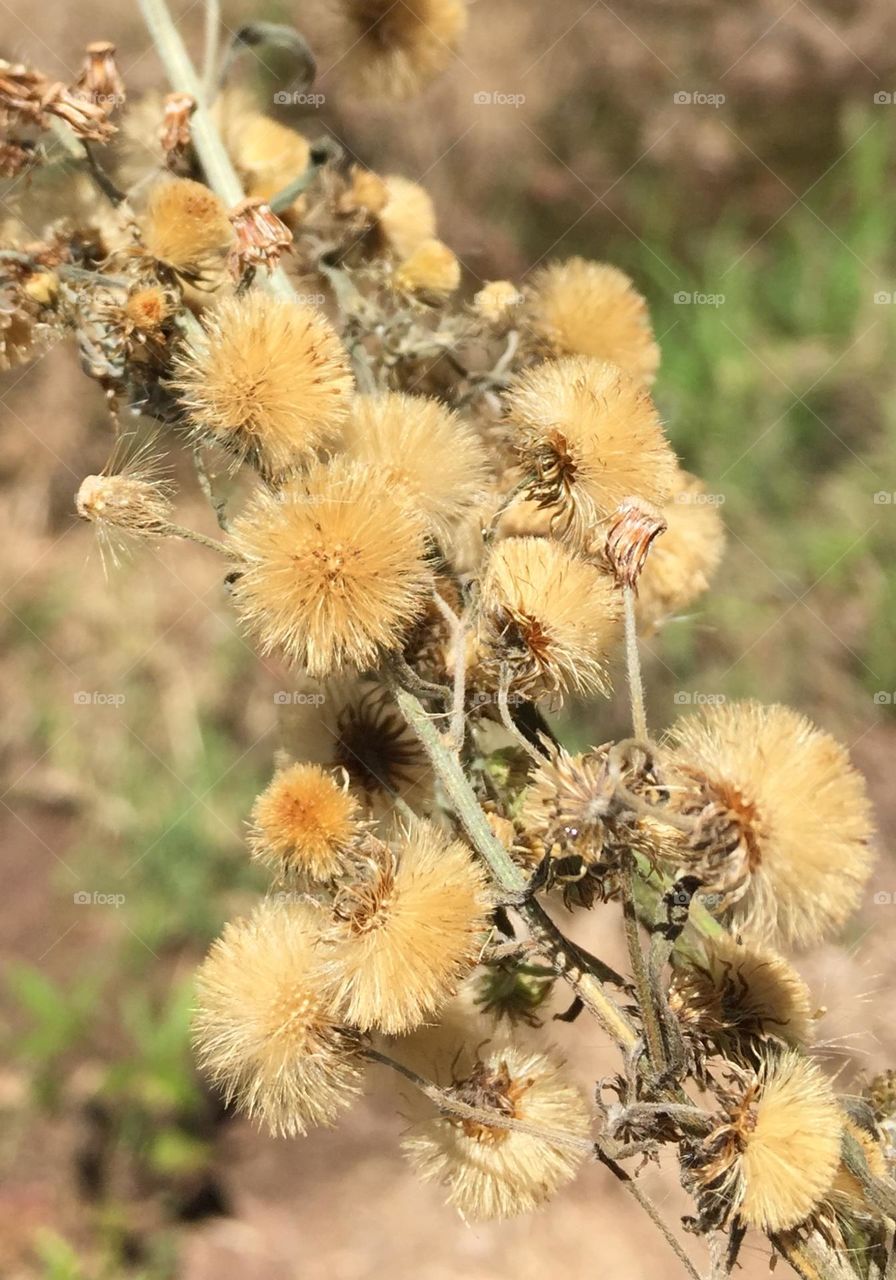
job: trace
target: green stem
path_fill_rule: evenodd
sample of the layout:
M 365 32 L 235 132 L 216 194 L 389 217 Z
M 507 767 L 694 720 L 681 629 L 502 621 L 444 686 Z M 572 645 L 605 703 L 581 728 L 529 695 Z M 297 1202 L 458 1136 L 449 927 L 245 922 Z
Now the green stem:
M 661 1028 L 654 1002 L 653 993 L 640 940 L 634 893 L 635 859 L 631 854 L 626 854 L 623 859 L 621 879 L 624 928 L 629 957 L 639 1005 L 641 1010 L 648 1052 L 655 1071 L 661 1073 L 667 1064 Z

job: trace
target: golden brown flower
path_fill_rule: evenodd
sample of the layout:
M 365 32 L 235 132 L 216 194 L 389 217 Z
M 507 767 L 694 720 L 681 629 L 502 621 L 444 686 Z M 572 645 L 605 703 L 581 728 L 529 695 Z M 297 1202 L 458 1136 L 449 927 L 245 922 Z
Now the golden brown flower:
M 707 588 L 724 552 L 725 532 L 718 503 L 714 495 L 707 494 L 703 482 L 683 470 L 678 470 L 674 479 L 671 497 L 661 512 L 666 523 L 666 530 L 652 547 L 638 583 L 637 611 L 639 622 L 646 627 L 657 627 L 670 616 L 690 606 Z
M 269 785 L 256 799 L 252 812 L 253 825 L 250 834 L 250 847 L 254 858 L 269 864 L 276 870 L 317 881 L 331 880 L 343 870 L 347 852 L 360 829 L 358 822 L 360 808 L 358 802 L 345 785 L 341 785 L 328 773 L 315 764 L 293 764 L 277 773 Z
M 653 334 L 645 300 L 635 289 L 629 277 L 613 266 L 575 257 L 565 262 L 552 264 L 536 272 L 526 291 L 524 319 L 557 355 L 577 354 L 595 357 L 619 366 L 638 383 L 649 386 L 654 380 L 661 355 Z
M 793 709 L 748 702 L 709 706 L 676 722 L 665 752 L 674 805 L 697 816 L 710 809 L 725 819 L 729 843 L 703 885 L 706 892 L 713 895 L 736 862 L 738 889 L 723 902 L 732 930 L 758 941 L 807 946 L 841 927 L 858 903 L 873 862 L 870 847 L 874 828 L 864 781 L 850 763 L 845 749 Z M 707 851 L 696 849 L 691 858 L 698 875 Z
M 329 1125 L 354 1099 L 359 1089 L 360 1067 L 350 1038 L 341 1028 L 333 998 L 333 985 L 322 953 L 319 912 L 308 903 L 267 901 L 250 917 L 229 923 L 211 949 L 197 975 L 197 1003 L 194 1036 L 201 1067 L 224 1093 L 225 1099 L 265 1125 L 274 1135 L 295 1136 L 316 1125 Z
M 328 464 L 316 464 L 304 478 L 292 480 L 277 493 L 260 491 L 234 525 L 230 540 L 234 553 L 246 563 L 232 590 L 238 614 L 258 639 L 263 652 L 279 650 L 314 677 L 325 677 L 347 667 L 363 670 L 376 665 L 385 651 L 396 647 L 423 607 L 433 578 L 426 560 L 425 523 L 387 484 L 380 471 L 342 457 Z
M 427 518 L 441 544 L 450 541 L 453 528 L 481 495 L 486 479 L 487 455 L 473 428 L 436 399 L 391 392 L 356 397 L 345 432 L 346 452 L 360 461 L 384 468 L 395 491 L 404 495 Z
M 347 82 L 364 95 L 405 99 L 417 93 L 449 64 L 466 26 L 466 8 L 462 0 L 355 0 L 340 0 L 348 26 L 347 39 L 350 46 L 342 64 Z
M 574 557 L 559 544 L 542 538 L 509 538 L 495 546 L 487 562 L 481 588 L 480 637 L 493 664 L 508 663 L 513 689 L 529 697 L 549 692 L 608 693 L 607 661 L 618 639 L 622 608 L 621 595 L 611 577 L 592 565 Z
M 505 280 L 499 280 L 486 283 L 474 296 L 472 304 L 474 310 L 485 322 L 494 327 L 500 328 L 511 323 L 522 300 L 522 294 L 512 282 Z
M 152 188 L 141 226 L 144 245 L 151 256 L 188 278 L 199 278 L 221 265 L 233 239 L 233 233 L 225 206 L 215 193 L 202 184 L 186 178 L 166 178 L 158 181 Z
M 436 1014 L 455 992 L 459 982 L 474 968 L 485 940 L 491 906 L 484 875 L 466 846 L 427 822 L 419 821 L 392 848 L 371 839 L 366 858 L 336 897 L 333 960 L 339 981 L 339 996 L 347 1021 L 365 1031 L 375 1029 L 394 1035 L 408 1032 Z
M 426 1181 L 437 1182 L 448 1190 L 448 1201 L 469 1221 L 507 1218 L 529 1212 L 546 1202 L 575 1176 L 587 1153 L 586 1148 L 552 1143 L 549 1139 L 443 1113 L 414 1125 L 401 1144 L 416 1172 Z M 466 1078 L 456 1081 L 450 1091 L 461 1102 L 576 1139 L 587 1139 L 590 1129 L 589 1111 L 578 1089 L 566 1081 L 559 1066 L 543 1055 L 512 1046 L 494 1051 L 477 1063 Z
M 418 293 L 438 295 L 447 295 L 459 287 L 461 276 L 460 264 L 451 249 L 438 239 L 429 239 L 422 242 L 396 269 L 394 281 L 396 287 L 409 293 Z
M 315 309 L 253 289 L 246 297 L 225 299 L 206 320 L 203 333 L 191 339 L 183 355 L 176 362 L 177 377 L 174 383 L 194 430 L 225 447 L 238 460 L 249 460 L 267 475 L 278 477 L 310 461 L 316 449 L 340 428 L 348 412 L 353 384 L 342 343 L 325 317 Z
M 387 197 L 386 202 L 379 212 L 378 225 L 387 245 L 398 259 L 406 259 L 425 241 L 436 238 L 436 216 L 432 200 L 426 191 L 417 183 L 398 175 L 390 175 L 384 178 Z
M 677 464 L 649 395 L 616 366 L 582 355 L 544 362 L 518 377 L 507 394 L 507 406 L 516 448 L 529 480 L 527 495 L 556 510 L 558 530 L 584 542 L 600 519 L 610 517 L 625 499 L 638 498 L 659 506 L 665 503 L 672 486 Z

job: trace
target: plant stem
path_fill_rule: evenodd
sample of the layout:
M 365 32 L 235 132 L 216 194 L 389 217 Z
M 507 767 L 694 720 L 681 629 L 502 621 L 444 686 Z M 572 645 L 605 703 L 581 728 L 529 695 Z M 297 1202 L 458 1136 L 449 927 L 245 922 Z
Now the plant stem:
M 217 84 L 217 73 L 221 16 L 220 0 L 205 0 L 205 22 L 202 87 L 204 104 L 209 107 L 214 97 Z
M 623 585 L 625 627 L 626 664 L 632 716 L 634 738 L 642 742 L 647 742 L 648 736 L 643 686 L 638 648 L 634 590 L 631 586 Z
M 235 558 L 233 553 L 224 543 L 206 536 L 189 528 L 172 523 L 167 523 L 161 535 L 167 537 L 175 537 L 193 542 L 208 549 L 213 550 L 231 559 Z
M 646 1042 L 650 1059 L 655 1071 L 661 1073 L 667 1064 L 662 1032 L 653 998 L 653 991 L 640 941 L 634 891 L 635 859 L 629 852 L 623 858 L 621 877 L 624 928 L 629 957 L 638 1000 L 642 1015 Z
M 393 687 L 396 700 L 405 718 L 420 740 L 455 812 L 477 852 L 489 868 L 499 887 L 508 895 L 521 897 L 520 911 L 559 972 L 612 1038 L 624 1048 L 633 1048 L 638 1039 L 637 1031 L 626 1015 L 607 994 L 594 974 L 588 971 L 575 947 L 570 944 L 536 901 L 525 899 L 526 877 L 493 833 L 457 759 L 448 751 L 422 705 L 414 695 L 396 683 Z

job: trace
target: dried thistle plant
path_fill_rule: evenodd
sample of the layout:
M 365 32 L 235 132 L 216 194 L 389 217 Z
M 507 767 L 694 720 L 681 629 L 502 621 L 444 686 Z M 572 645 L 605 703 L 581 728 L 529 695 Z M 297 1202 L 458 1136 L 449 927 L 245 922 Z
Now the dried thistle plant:
M 0 63 L 5 164 L 43 163 L 45 131 L 64 126 L 96 193 L 88 212 L 15 239 L 0 252 L 0 356 L 22 361 L 49 337 L 73 335 L 115 418 L 138 409 L 161 440 L 186 441 L 224 535 L 220 541 L 172 523 L 177 494 L 145 447 L 83 481 L 76 507 L 105 540 L 189 537 L 221 555 L 236 613 L 250 640 L 289 663 L 315 711 L 297 734 L 293 707 L 282 707 L 286 754 L 248 817 L 250 855 L 271 872 L 273 895 L 224 930 L 199 971 L 195 1033 L 199 1062 L 228 1100 L 275 1134 L 296 1136 L 349 1110 L 372 1063 L 417 1090 L 421 1107 L 401 1145 L 413 1168 L 471 1220 L 531 1212 L 562 1190 L 587 1160 L 601 1160 L 646 1210 L 692 1278 L 709 1254 L 714 1279 L 732 1271 L 746 1231 L 760 1231 L 805 1280 L 880 1279 L 894 1272 L 896 1088 L 882 1077 L 861 1104 L 840 1095 L 810 1053 L 817 1024 L 809 991 L 781 950 L 831 936 L 852 914 L 871 870 L 873 829 L 864 783 L 837 742 L 793 711 L 752 702 L 705 708 L 654 739 L 646 723 L 636 635 L 697 600 L 720 561 L 725 532 L 699 481 L 680 469 L 650 394 L 660 358 L 644 299 L 618 269 L 578 259 L 545 267 L 529 282 L 490 281 L 466 302 L 457 257 L 439 238 L 431 198 L 409 179 L 362 170 L 277 122 L 225 85 L 212 107 L 162 0 L 139 0 L 175 92 L 128 105 L 112 125 L 100 95 L 125 99 L 110 45 L 91 44 L 78 86 L 52 86 L 38 70 Z M 354 73 L 366 92 L 404 98 L 441 69 L 465 26 L 461 0 L 345 1 L 341 10 Z M 557 742 L 546 716 L 566 694 L 608 698 L 614 660 L 625 659 L 633 736 L 573 754 Z M 563 1066 L 546 1018 L 564 985 L 573 999 L 563 1021 L 592 1016 L 619 1051 L 619 1073 L 588 1100 Z M 693 1201 L 694 1257 L 643 1191 L 632 1157 L 673 1163 Z M 561 893 L 569 910 L 602 912 L 601 934 L 618 923 L 629 949 L 625 975 L 568 940 L 546 907 Z M 201 460 L 215 446 L 254 486 L 241 510 L 230 512 Z

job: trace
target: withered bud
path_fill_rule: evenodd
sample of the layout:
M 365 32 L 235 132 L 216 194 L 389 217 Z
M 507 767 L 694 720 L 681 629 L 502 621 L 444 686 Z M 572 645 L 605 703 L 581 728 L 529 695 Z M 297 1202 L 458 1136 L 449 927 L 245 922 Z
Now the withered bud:
M 0 125 L 6 127 L 16 119 L 37 124 L 43 124 L 43 110 L 42 99 L 47 86 L 46 78 L 40 73 L 20 64 L 12 64 L 0 59 Z
M 666 530 L 667 524 L 659 510 L 643 499 L 632 497 L 623 500 L 615 512 L 607 535 L 605 547 L 606 558 L 619 584 L 634 589 L 646 562 L 647 556 L 653 541 Z
M 278 265 L 282 252 L 291 250 L 293 242 L 292 233 L 262 198 L 248 198 L 236 205 L 229 215 L 236 235 L 236 243 L 230 253 L 228 261 L 233 278 L 238 281 L 249 268 L 264 266 L 271 272 Z
M 117 131 L 108 119 L 104 107 L 58 82 L 49 87 L 43 95 L 42 104 L 46 112 L 59 118 L 69 125 L 75 135 L 85 141 L 107 142 Z
M 77 90 L 101 107 L 108 116 L 115 107 L 123 104 L 125 100 L 125 87 L 115 61 L 115 46 L 107 41 L 98 41 L 87 45 L 85 60 L 76 85 Z
M 171 504 L 167 487 L 164 482 L 145 478 L 139 474 L 118 474 L 114 475 L 92 475 L 85 478 L 76 494 L 76 507 L 78 515 L 103 529 L 114 528 L 137 536 L 148 537 L 164 536 L 168 531 L 171 512 Z
M 166 157 L 166 163 L 170 166 L 175 159 L 187 151 L 191 143 L 191 129 L 190 120 L 197 107 L 196 99 L 186 92 L 173 92 L 165 96 L 164 103 L 164 113 L 160 136 L 161 145 Z

